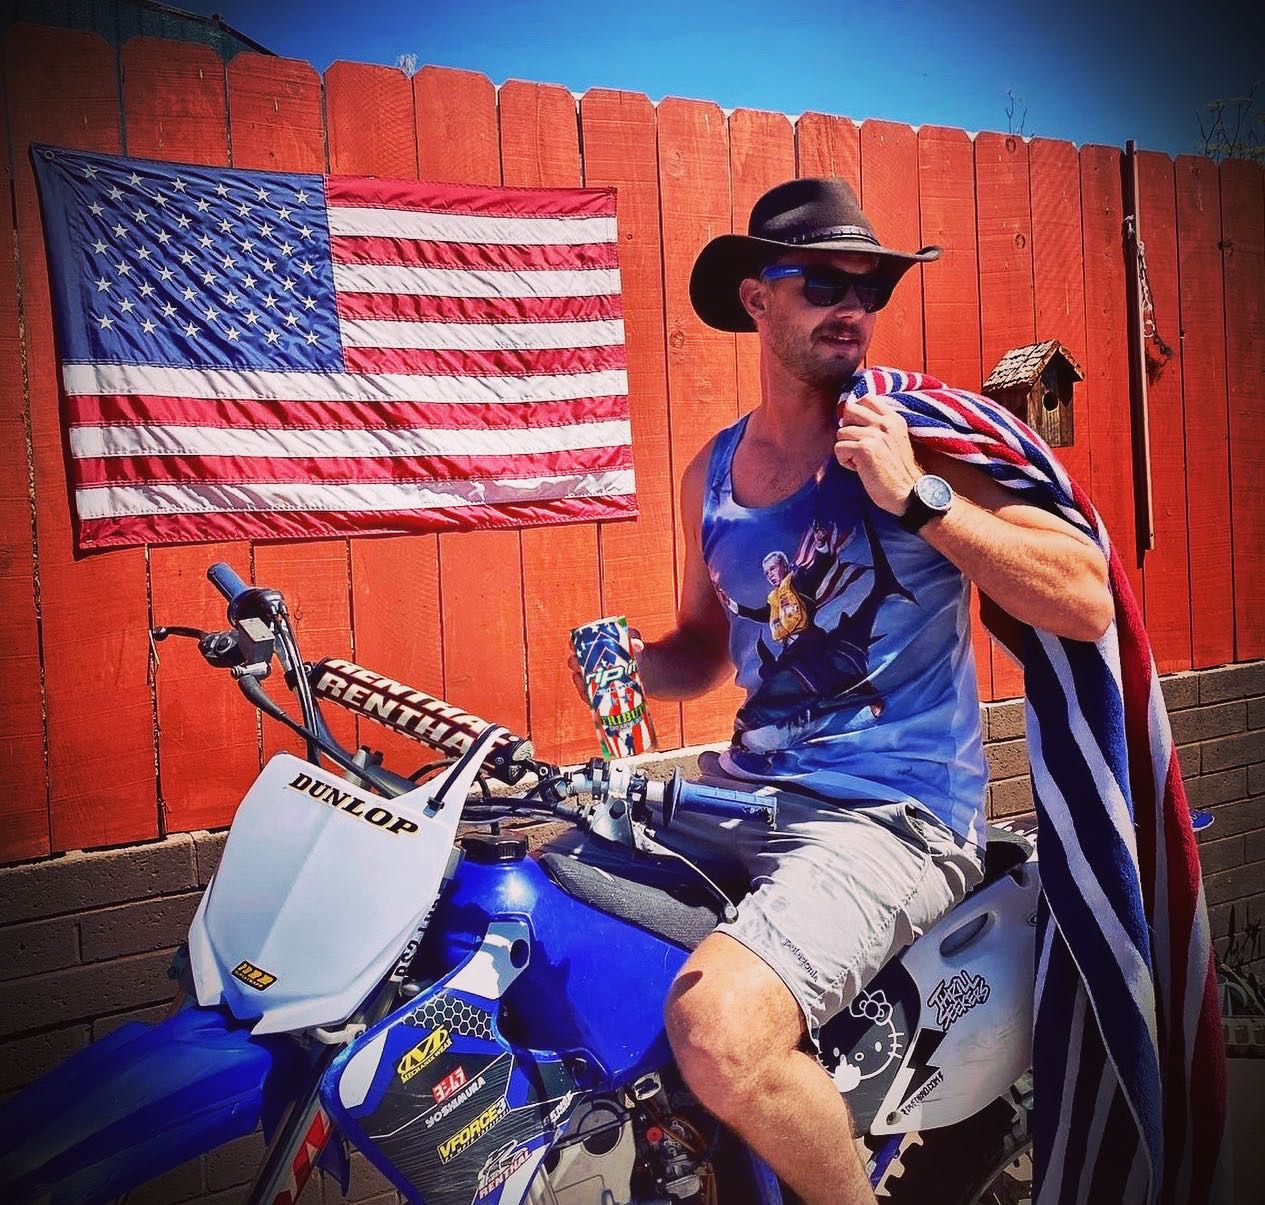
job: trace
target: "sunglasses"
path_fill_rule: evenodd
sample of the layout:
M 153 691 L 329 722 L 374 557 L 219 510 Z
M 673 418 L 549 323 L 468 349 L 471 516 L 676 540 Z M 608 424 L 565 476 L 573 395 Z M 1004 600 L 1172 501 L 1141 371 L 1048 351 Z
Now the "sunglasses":
M 889 302 L 892 291 L 892 282 L 876 273 L 854 274 L 836 268 L 784 264 L 765 267 L 759 275 L 764 281 L 803 277 L 803 296 L 813 306 L 827 308 L 840 305 L 854 288 L 862 310 L 868 313 L 877 312 Z

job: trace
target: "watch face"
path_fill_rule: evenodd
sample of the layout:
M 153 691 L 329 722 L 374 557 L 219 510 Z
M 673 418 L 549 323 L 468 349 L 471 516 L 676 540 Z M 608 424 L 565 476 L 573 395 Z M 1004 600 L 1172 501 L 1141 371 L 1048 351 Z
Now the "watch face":
M 920 478 L 915 485 L 915 492 L 919 500 L 930 509 L 937 512 L 947 511 L 953 499 L 953 490 L 945 480 L 937 476 L 928 474 Z

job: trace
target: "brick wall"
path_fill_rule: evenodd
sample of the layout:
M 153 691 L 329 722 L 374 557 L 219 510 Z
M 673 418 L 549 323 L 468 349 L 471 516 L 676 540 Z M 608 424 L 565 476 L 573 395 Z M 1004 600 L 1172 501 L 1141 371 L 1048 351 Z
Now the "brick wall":
M 70 855 L 0 869 L 0 1093 L 10 1093 L 75 1050 L 130 1019 L 157 1019 L 172 989 L 164 974 L 172 951 L 182 937 L 223 847 L 224 834 L 194 833 L 136 847 Z M 1233 908 L 1238 928 L 1265 916 L 1265 661 L 1251 664 L 1169 676 L 1163 683 L 1191 803 L 1211 811 L 1216 822 L 1201 835 L 1201 854 L 1213 933 L 1223 947 Z M 994 819 L 1028 811 L 1032 804 L 1021 702 L 1011 701 L 983 707 L 986 753 L 990 764 L 989 811 Z M 174 1173 L 132 1198 L 143 1205 L 198 1199 L 225 1203 L 236 1200 L 257 1165 L 258 1138 L 244 1139 Z M 357 1160 L 352 1200 L 389 1201 L 396 1198 L 373 1170 Z M 338 1195 L 314 1185 L 302 1200 L 308 1204 Z

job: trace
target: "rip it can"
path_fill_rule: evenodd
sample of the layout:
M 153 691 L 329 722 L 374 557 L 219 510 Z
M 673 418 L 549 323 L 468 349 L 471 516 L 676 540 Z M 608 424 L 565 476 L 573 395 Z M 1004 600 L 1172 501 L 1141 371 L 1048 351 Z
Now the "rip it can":
M 650 751 L 655 747 L 655 736 L 648 712 L 644 689 L 632 650 L 626 617 L 618 616 L 597 620 L 574 629 L 571 634 L 572 646 L 583 673 L 586 690 L 605 757 L 626 757 Z

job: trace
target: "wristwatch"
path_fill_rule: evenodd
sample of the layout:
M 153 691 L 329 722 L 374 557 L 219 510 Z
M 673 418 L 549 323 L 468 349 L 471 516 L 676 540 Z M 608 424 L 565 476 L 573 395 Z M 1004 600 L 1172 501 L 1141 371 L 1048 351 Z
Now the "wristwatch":
M 909 497 L 905 511 L 898 519 L 899 525 L 908 532 L 917 533 L 930 519 L 947 514 L 954 500 L 954 491 L 947 481 L 933 474 L 925 474 L 917 480 Z

